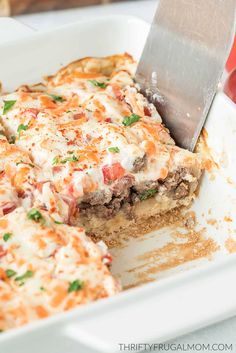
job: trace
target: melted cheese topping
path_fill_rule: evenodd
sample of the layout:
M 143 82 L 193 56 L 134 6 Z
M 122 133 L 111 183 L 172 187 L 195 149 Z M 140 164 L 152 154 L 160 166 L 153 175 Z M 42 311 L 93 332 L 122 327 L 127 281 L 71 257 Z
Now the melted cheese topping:
M 60 213 L 63 206 L 63 199 L 68 198 L 78 205 L 89 194 L 96 192 L 97 190 L 112 194 L 114 182 L 127 175 L 132 177 L 135 185 L 144 182 L 153 181 L 166 178 L 169 173 L 174 172 L 177 168 L 192 164 L 193 168 L 201 168 L 196 155 L 176 147 L 154 106 L 147 101 L 138 91 L 133 79 L 135 63 L 129 55 L 125 55 L 101 59 L 86 59 L 72 64 L 61 70 L 54 76 L 48 78 L 40 88 L 28 89 L 24 87 L 16 92 L 1 98 L 0 103 L 0 112 L 2 120 L 8 139 L 12 136 L 16 138 L 15 145 L 29 154 L 33 164 L 37 166 L 34 171 L 37 182 L 48 183 L 48 196 L 45 187 L 42 198 L 48 206 L 50 195 L 56 194 L 61 200 L 62 206 L 55 213 L 56 219 L 68 219 L 68 215 Z M 13 107 L 4 114 L 4 101 L 15 101 Z M 145 158 L 146 162 L 140 170 L 135 170 L 135 162 Z M 131 121 L 134 116 L 136 121 Z M 126 122 L 128 116 L 128 125 Z
M 30 219 L 30 209 L 27 213 L 23 208 L 19 208 L 0 219 L 0 329 L 4 330 L 24 324 L 33 320 L 71 309 L 79 305 L 110 296 L 118 292 L 118 287 L 104 263 L 104 257 L 102 252 L 85 234 L 83 229 L 56 224 L 47 214 L 40 211 L 42 218 L 37 221 Z

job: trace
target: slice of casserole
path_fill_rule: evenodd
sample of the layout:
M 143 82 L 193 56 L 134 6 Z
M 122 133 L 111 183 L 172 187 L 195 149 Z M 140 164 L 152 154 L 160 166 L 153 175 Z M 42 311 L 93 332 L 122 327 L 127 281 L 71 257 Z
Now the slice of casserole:
M 46 213 L 34 208 L 27 211 L 21 207 L 0 218 L 0 330 L 6 330 L 10 328 L 17 327 L 40 318 L 47 317 L 56 313 L 69 310 L 83 304 L 114 295 L 119 291 L 119 287 L 111 275 L 106 265 L 109 258 L 106 254 L 86 236 L 82 228 L 66 226 L 55 223 Z
M 46 78 L 43 84 L 31 87 L 23 86 L 16 92 L 1 98 L 0 105 L 1 121 L 5 129 L 8 139 L 14 137 L 16 146 L 28 153 L 33 163 L 38 166 L 40 172 L 36 177 L 41 186 L 49 182 L 53 193 L 68 205 L 67 221 L 73 224 L 83 225 L 89 233 L 107 240 L 118 233 L 129 234 L 148 232 L 150 225 L 158 222 L 160 215 L 183 205 L 189 205 L 194 195 L 201 173 L 201 162 L 197 155 L 176 146 L 167 129 L 163 126 L 161 118 L 155 108 L 139 91 L 134 81 L 135 61 L 127 54 L 101 58 L 86 58 L 73 63 L 62 69 L 56 75 Z
M 2 128 L 2 134 L 0 134 L 0 217 L 11 212 L 16 208 L 20 206 L 27 208 L 34 206 L 42 207 L 47 210 L 55 220 L 60 221 L 67 222 L 69 218 L 69 207 L 67 202 L 61 198 L 59 194 L 54 191 L 53 186 L 49 181 L 45 180 L 41 183 L 40 178 L 42 174 L 40 167 L 35 164 L 30 158 L 28 152 L 15 145 L 12 141 L 8 142 L 5 136 L 5 132 Z

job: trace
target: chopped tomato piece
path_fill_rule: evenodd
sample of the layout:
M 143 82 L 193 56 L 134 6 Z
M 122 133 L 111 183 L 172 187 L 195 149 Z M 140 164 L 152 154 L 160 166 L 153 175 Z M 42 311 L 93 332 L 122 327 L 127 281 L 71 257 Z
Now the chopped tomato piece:
M 10 202 L 6 203 L 3 207 L 2 205 L 2 211 L 3 215 L 5 215 L 15 210 L 17 206 L 16 203 Z
M 73 119 L 76 120 L 83 118 L 85 118 L 85 114 L 83 113 L 78 113 L 73 115 Z
M 33 118 L 33 119 L 37 118 L 38 112 L 39 114 L 39 109 L 33 108 L 26 108 L 24 111 L 24 115 L 28 118 Z
M 123 167 L 122 167 L 120 163 L 115 163 L 110 166 L 108 165 L 103 166 L 102 170 L 104 179 L 104 183 L 106 184 L 110 184 L 111 182 L 116 180 L 119 179 L 124 176 L 125 171 Z
M 112 256 L 108 253 L 102 257 L 103 263 L 108 266 L 111 265 L 112 261 Z
M 61 172 L 64 168 L 64 166 L 53 166 L 52 170 L 54 174 Z
M 4 249 L 3 246 L 0 245 L 0 258 L 6 255 L 7 254 L 7 250 Z
M 150 109 L 146 106 L 144 106 L 144 114 L 147 116 L 151 117 L 151 113 Z

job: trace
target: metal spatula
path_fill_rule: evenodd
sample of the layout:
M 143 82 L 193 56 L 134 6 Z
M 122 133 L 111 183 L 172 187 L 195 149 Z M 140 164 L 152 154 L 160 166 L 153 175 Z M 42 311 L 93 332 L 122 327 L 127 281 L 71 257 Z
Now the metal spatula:
M 157 107 L 165 124 L 178 145 L 189 150 L 193 150 L 220 81 L 232 43 L 234 31 L 236 0 L 160 0 L 136 74 L 136 79 L 142 90 Z

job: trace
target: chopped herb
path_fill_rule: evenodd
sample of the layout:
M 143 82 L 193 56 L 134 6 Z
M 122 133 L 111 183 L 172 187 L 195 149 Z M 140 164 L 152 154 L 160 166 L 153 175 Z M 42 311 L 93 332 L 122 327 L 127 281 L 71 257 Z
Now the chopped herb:
M 58 221 L 54 220 L 54 223 L 57 224 L 63 224 L 63 222 Z
M 3 236 L 3 240 L 6 242 L 11 238 L 12 234 L 13 233 L 5 233 Z
M 103 88 L 105 89 L 107 86 L 107 84 L 103 82 L 99 82 L 96 80 L 88 80 L 93 86 Z
M 52 163 L 54 165 L 59 163 L 59 158 L 58 157 L 54 157 Z
M 36 209 L 34 208 L 30 210 L 27 214 L 27 218 L 31 220 L 34 220 L 35 222 L 39 222 L 43 223 L 45 220 L 41 213 Z
M 43 286 L 41 287 L 40 288 L 41 291 L 45 291 L 46 290 Z
M 60 96 L 52 94 L 48 94 L 54 101 L 59 102 L 63 102 L 66 100 L 61 96 Z
M 16 102 L 16 100 L 7 100 L 9 101 L 4 101 L 3 114 L 5 114 L 13 107 Z
M 24 281 L 24 280 L 32 277 L 33 276 L 33 272 L 29 270 L 27 271 L 22 275 L 15 278 L 15 281 L 20 281 L 20 282 Z M 22 282 L 21 284 L 23 284 Z
M 20 132 L 22 131 L 26 131 L 28 129 L 28 125 L 20 124 L 17 129 L 17 131 L 19 135 L 20 138 Z
M 74 155 L 70 158 L 70 161 L 79 161 L 79 158 Z
M 114 153 L 119 153 L 120 151 L 121 150 L 117 147 L 110 147 L 108 148 L 109 152 Z
M 18 161 L 20 162 L 16 162 L 16 166 L 18 166 L 20 164 L 26 164 L 32 167 L 32 168 L 36 167 L 31 163 L 27 163 L 22 160 Z
M 24 163 L 23 160 L 18 161 L 20 162 L 16 162 L 16 166 L 18 166 L 20 164 Z
M 76 280 L 72 282 L 69 285 L 68 291 L 69 293 L 75 291 L 75 292 L 82 289 L 84 285 L 84 283 L 80 280 Z
M 73 156 L 65 158 L 65 159 L 60 160 L 59 157 L 54 157 L 52 163 L 53 165 L 61 163 L 64 164 L 68 162 L 74 162 L 79 161 L 79 158 L 74 155 Z M 70 154 L 74 152 L 68 152 Z
M 146 200 L 146 199 L 151 197 L 155 195 L 157 192 L 157 190 L 155 189 L 150 189 L 145 191 L 140 195 L 140 199 L 142 200 Z
M 65 164 L 67 162 L 74 162 L 79 161 L 79 158 L 74 155 L 72 157 L 68 157 L 62 160 L 61 161 L 62 164 Z
M 122 125 L 129 126 L 136 122 L 140 120 L 141 117 L 140 116 L 135 114 L 131 114 L 130 116 L 125 116 L 122 123 L 124 124 Z
M 9 141 L 10 144 L 15 144 L 16 138 L 15 136 L 10 136 Z
M 6 272 L 5 271 L 7 277 L 10 278 L 16 275 L 16 272 L 15 271 L 11 269 L 7 269 Z

